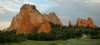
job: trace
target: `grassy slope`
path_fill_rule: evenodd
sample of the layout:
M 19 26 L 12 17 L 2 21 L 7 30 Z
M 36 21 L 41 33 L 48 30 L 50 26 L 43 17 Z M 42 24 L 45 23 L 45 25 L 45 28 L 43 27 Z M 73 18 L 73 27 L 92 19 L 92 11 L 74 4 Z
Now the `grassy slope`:
M 32 41 L 28 40 L 23 42 L 17 43 L 4 43 L 6 44 L 2 43 L 2 44 L 0 42 L 0 45 L 96 45 L 100 45 L 100 40 L 87 39 L 78 39 L 80 40 L 76 39 L 72 39 L 74 40 L 68 40 L 64 41 L 58 40 L 60 41 Z

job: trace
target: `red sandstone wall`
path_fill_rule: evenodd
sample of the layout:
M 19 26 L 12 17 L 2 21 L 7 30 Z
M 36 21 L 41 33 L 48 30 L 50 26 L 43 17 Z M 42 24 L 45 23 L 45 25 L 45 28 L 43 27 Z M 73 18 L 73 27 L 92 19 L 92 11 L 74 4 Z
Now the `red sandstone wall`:
M 77 23 L 75 25 L 71 24 L 71 21 L 69 21 L 69 25 L 73 27 L 76 26 L 89 27 L 95 28 L 99 27 L 95 25 L 92 19 L 93 18 L 88 17 L 88 20 L 78 18 Z
M 26 34 L 34 32 L 39 32 L 37 33 L 44 32 L 50 32 L 51 30 L 50 22 L 55 23 L 53 24 L 58 24 L 62 25 L 62 24 L 58 18 L 55 13 L 51 13 L 48 15 L 44 14 L 43 16 L 36 8 L 35 5 L 24 4 L 21 8 L 19 14 L 17 15 L 13 18 L 12 23 L 10 27 L 7 29 L 10 31 L 14 29 L 17 29 L 17 32 L 15 33 L 20 34 L 18 33 L 22 34 L 22 33 Z

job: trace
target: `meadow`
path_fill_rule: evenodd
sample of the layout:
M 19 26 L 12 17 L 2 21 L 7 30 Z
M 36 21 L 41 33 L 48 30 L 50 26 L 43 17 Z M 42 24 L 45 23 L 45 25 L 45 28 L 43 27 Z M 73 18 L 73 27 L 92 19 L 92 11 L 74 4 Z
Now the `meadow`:
M 10 43 L 0 43 L 0 45 L 100 45 L 100 40 L 96 39 L 72 39 L 68 40 L 62 40 L 50 41 L 37 41 L 27 40 L 22 42 Z

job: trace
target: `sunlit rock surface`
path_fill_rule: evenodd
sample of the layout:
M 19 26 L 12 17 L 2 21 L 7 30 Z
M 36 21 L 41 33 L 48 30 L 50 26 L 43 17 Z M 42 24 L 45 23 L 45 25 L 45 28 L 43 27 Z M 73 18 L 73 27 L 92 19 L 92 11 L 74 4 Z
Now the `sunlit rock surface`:
M 15 29 L 18 31 L 15 33 L 19 34 L 23 34 L 22 33 L 26 34 L 34 32 L 39 32 L 37 33 L 44 32 L 50 32 L 51 30 L 50 22 L 54 23 L 55 24 L 60 24 L 62 27 L 62 24 L 54 12 L 53 12 L 49 14 L 42 14 L 36 9 L 35 5 L 24 4 L 20 9 L 20 12 L 14 17 L 10 26 L 8 29 L 10 31 Z
M 74 26 L 71 22 L 70 20 L 69 22 L 69 26 L 75 27 L 75 26 L 88 27 L 94 28 L 98 28 L 99 27 L 95 25 L 92 19 L 93 18 L 88 17 L 88 20 L 78 18 L 77 22 Z

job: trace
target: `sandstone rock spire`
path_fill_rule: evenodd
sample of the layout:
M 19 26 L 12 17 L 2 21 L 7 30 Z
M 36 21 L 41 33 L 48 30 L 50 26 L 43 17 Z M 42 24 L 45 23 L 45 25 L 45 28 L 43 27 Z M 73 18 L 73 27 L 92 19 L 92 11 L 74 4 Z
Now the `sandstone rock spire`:
M 70 20 L 69 21 L 69 26 L 74 27 L 76 26 L 72 24 Z
M 40 33 L 41 32 L 50 32 L 51 30 L 50 22 L 54 23 L 55 24 L 61 24 L 62 26 L 62 24 L 56 15 L 57 14 L 51 13 L 48 15 L 44 14 L 46 15 L 41 14 L 36 8 L 35 5 L 24 4 L 20 9 L 20 12 L 14 17 L 10 26 L 8 29 L 10 31 L 14 29 L 15 29 L 18 31 L 15 33 L 19 34 L 23 34 L 22 33 L 26 34 L 36 32 Z
M 97 28 L 99 27 L 95 25 L 92 19 L 93 18 L 88 17 L 88 19 L 87 20 L 78 18 L 77 22 L 74 26 L 78 26 L 81 27 L 79 26 L 84 27 L 88 27 Z M 73 24 L 72 26 L 71 22 L 69 22 L 69 25 L 73 27 Z

